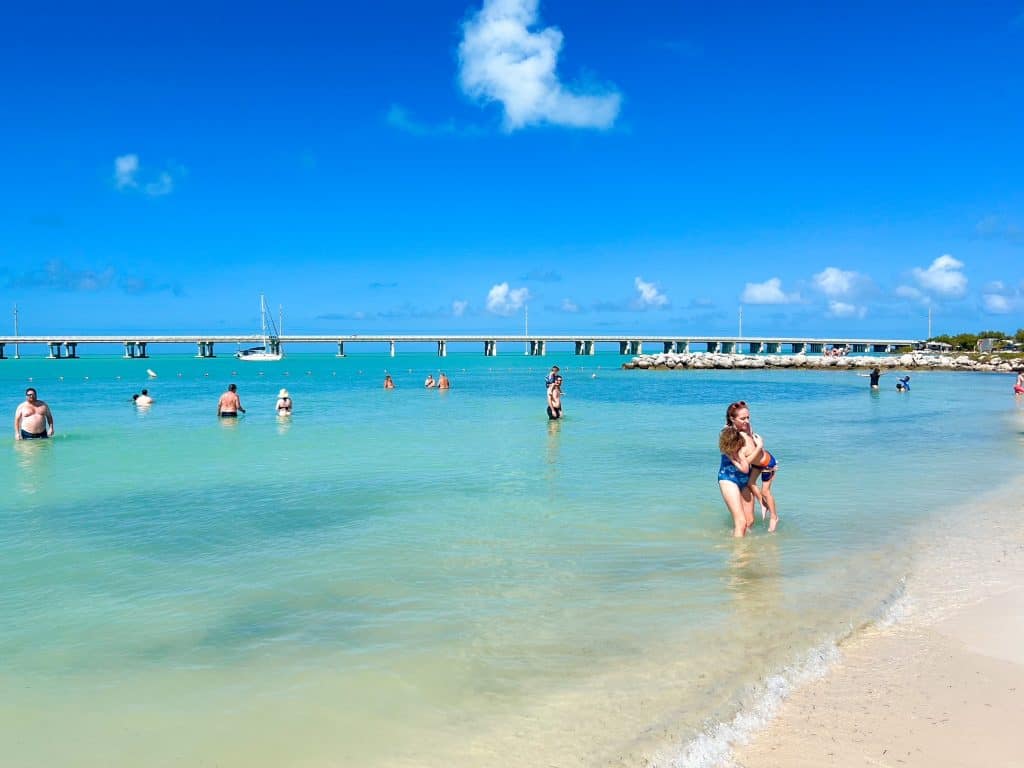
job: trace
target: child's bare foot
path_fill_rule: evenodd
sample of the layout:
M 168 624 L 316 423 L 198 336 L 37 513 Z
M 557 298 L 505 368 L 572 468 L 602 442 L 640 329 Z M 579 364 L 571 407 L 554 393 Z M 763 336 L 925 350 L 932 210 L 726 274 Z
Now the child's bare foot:
M 770 520 L 768 530 L 770 533 L 775 531 L 779 521 L 779 518 L 777 514 L 772 514 Z

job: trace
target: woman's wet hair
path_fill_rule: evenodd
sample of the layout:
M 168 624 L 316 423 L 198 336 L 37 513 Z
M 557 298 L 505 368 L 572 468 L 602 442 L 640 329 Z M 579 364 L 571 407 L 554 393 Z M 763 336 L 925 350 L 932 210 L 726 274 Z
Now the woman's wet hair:
M 720 453 L 730 456 L 736 456 L 743 447 L 745 441 L 742 433 L 733 426 L 728 425 L 720 431 L 719 442 L 719 449 Z
M 733 426 L 733 418 L 738 410 L 749 408 L 748 407 L 745 401 L 737 401 L 732 403 L 727 407 L 726 416 L 726 426 Z

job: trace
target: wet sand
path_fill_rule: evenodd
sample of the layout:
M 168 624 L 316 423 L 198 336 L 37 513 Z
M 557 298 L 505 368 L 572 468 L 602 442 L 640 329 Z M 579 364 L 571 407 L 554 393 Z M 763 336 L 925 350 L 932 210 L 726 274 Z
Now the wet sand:
M 1020 530 L 971 552 L 949 548 L 948 563 L 936 557 L 915 576 L 925 586 L 919 608 L 906 620 L 887 626 L 865 628 L 842 645 L 842 657 L 827 676 L 796 691 L 780 708 L 776 718 L 747 745 L 734 748 L 734 763 L 745 768 L 847 766 L 930 768 L 982 766 L 989 768 L 1024 767 L 1024 750 L 1019 737 L 1024 714 L 1024 544 Z M 944 588 L 950 597 L 943 606 Z

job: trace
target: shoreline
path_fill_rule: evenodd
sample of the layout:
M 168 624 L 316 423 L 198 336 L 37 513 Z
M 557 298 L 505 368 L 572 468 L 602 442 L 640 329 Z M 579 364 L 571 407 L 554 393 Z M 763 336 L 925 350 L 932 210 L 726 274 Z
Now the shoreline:
M 1013 482 L 998 496 L 979 503 L 986 536 L 978 543 L 978 530 L 966 526 L 924 551 L 908 576 L 906 595 L 892 611 L 894 620 L 883 619 L 854 632 L 838 645 L 838 655 L 819 678 L 801 684 L 777 705 L 766 725 L 749 734 L 737 734 L 728 755 L 714 762 L 692 763 L 743 768 L 893 766 L 908 768 L 979 765 L 996 767 L 1020 765 L 1020 749 L 1008 735 L 1024 717 L 1024 527 L 1018 521 L 1022 505 L 1016 502 L 1010 520 L 994 520 L 1007 498 L 1020 498 L 1020 481 Z M 958 519 L 976 521 L 967 510 Z

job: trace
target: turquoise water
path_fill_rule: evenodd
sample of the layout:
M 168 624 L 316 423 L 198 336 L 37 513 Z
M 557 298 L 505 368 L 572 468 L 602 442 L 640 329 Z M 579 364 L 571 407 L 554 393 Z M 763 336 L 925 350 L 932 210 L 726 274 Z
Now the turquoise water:
M 869 392 L 864 378 L 838 371 L 621 371 L 617 356 L 462 356 L 293 355 L 267 364 L 179 357 L 0 360 L 0 378 L 11 415 L 30 379 L 56 415 L 57 440 L 9 443 L 0 467 L 4 495 L 0 514 L 0 735 L 9 765 L 123 765 L 318 766 L 638 764 L 646 757 L 678 753 L 708 724 L 731 717 L 753 684 L 873 618 L 897 595 L 920 535 L 997 482 L 992 469 L 1020 461 L 1020 419 L 1007 376 L 914 372 L 911 393 Z M 717 435 L 727 403 L 740 398 L 751 404 L 754 425 L 779 459 L 780 531 L 735 542 L 717 487 Z M 565 420 L 552 425 L 545 417 L 544 373 L 555 362 L 565 373 Z M 248 414 L 234 423 L 215 419 L 216 398 L 234 380 Z M 451 392 L 424 391 L 421 380 L 441 365 L 453 381 Z M 279 387 L 290 389 L 296 413 L 279 421 L 273 407 Z M 146 386 L 157 402 L 138 412 L 130 398 Z M 385 369 L 395 377 L 395 391 L 381 389 Z

